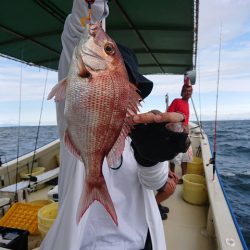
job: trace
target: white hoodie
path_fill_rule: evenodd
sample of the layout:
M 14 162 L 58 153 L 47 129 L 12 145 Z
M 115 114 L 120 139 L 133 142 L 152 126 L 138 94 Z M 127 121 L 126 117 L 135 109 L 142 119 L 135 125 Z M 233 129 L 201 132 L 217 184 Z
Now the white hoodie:
M 100 203 L 96 201 L 90 206 L 83 216 L 79 224 L 76 223 L 76 213 L 82 189 L 84 183 L 85 171 L 83 163 L 75 158 L 66 148 L 61 142 L 60 155 L 59 194 L 59 212 L 56 220 L 42 243 L 40 250 L 136 250 L 143 249 L 145 244 L 148 228 L 150 231 L 153 248 L 153 250 L 165 250 L 166 248 L 163 226 L 158 207 L 155 198 L 153 190 L 159 189 L 166 182 L 168 174 L 168 168 L 165 163 L 161 163 L 149 168 L 142 167 L 134 160 L 133 150 L 130 145 L 130 139 L 127 139 L 123 155 L 123 162 L 121 166 L 118 170 L 113 170 L 108 167 L 105 158 L 103 166 L 103 174 L 118 217 L 118 226 L 116 226 L 110 216 Z M 82 16 L 87 16 L 87 6 L 85 0 L 75 0 L 73 5 L 72 14 L 68 16 L 66 20 L 62 37 L 63 50 L 61 56 L 59 66 L 59 80 L 67 76 L 69 66 L 74 47 L 76 46 L 81 36 L 87 36 L 87 29 L 81 26 L 79 20 Z M 96 0 L 92 7 L 93 15 L 92 22 L 100 21 L 108 15 L 108 8 L 106 0 Z M 57 119 L 61 141 L 63 142 L 63 138 L 65 126 L 64 113 L 64 101 L 57 103 Z

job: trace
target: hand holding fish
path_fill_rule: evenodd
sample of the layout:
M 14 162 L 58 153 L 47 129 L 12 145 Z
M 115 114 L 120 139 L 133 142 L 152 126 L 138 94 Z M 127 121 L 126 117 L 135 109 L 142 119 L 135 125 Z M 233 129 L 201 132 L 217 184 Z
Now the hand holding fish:
M 133 122 L 137 124 L 144 123 L 153 123 L 170 122 L 180 122 L 184 120 L 185 118 L 185 116 L 183 114 L 174 112 L 165 112 L 163 113 L 159 111 L 158 111 L 153 110 L 146 113 L 136 114 L 138 115 L 133 116 Z
M 166 128 L 166 124 L 172 123 L 177 124 L 185 119 L 185 116 L 179 113 L 173 112 L 167 112 L 163 113 L 157 110 L 153 110 L 146 113 L 138 114 L 133 116 L 134 128 L 131 132 L 132 144 L 131 144 L 134 150 L 134 154 L 136 159 L 139 164 L 145 167 L 149 167 L 153 166 L 159 162 L 162 162 L 173 158 L 180 152 L 186 152 L 187 148 L 190 144 L 190 141 L 186 133 L 176 132 L 170 130 Z

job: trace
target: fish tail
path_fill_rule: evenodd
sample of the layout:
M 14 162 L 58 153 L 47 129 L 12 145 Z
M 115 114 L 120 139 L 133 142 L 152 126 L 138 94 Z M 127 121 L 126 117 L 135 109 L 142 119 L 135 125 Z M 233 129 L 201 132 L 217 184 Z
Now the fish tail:
M 86 180 L 84 189 L 82 193 L 78 207 L 77 214 L 77 224 L 79 223 L 82 217 L 86 211 L 89 207 L 95 200 L 100 202 L 104 207 L 109 214 L 116 225 L 117 227 L 118 225 L 118 221 L 114 206 L 108 191 L 105 180 L 103 177 L 99 177 L 101 178 L 97 185 L 89 182 L 90 181 Z

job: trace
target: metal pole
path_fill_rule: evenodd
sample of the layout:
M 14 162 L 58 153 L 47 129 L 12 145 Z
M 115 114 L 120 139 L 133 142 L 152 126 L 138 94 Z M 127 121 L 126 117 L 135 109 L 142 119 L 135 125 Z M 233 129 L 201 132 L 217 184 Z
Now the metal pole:
M 165 96 L 166 110 L 167 112 L 169 104 L 169 99 L 168 92 Z

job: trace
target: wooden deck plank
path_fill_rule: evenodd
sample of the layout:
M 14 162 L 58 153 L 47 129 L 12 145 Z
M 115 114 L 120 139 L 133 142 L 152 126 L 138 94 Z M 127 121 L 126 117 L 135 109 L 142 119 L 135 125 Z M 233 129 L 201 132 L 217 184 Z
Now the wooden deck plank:
M 170 209 L 167 220 L 163 221 L 164 226 L 167 245 L 167 250 L 179 250 L 183 249 L 188 250 L 212 250 L 216 249 L 216 242 L 214 238 L 206 236 L 201 232 L 205 232 L 208 206 L 202 206 L 192 205 L 184 201 L 182 197 L 182 193 L 183 185 L 178 185 L 173 195 L 168 199 L 161 203 Z

